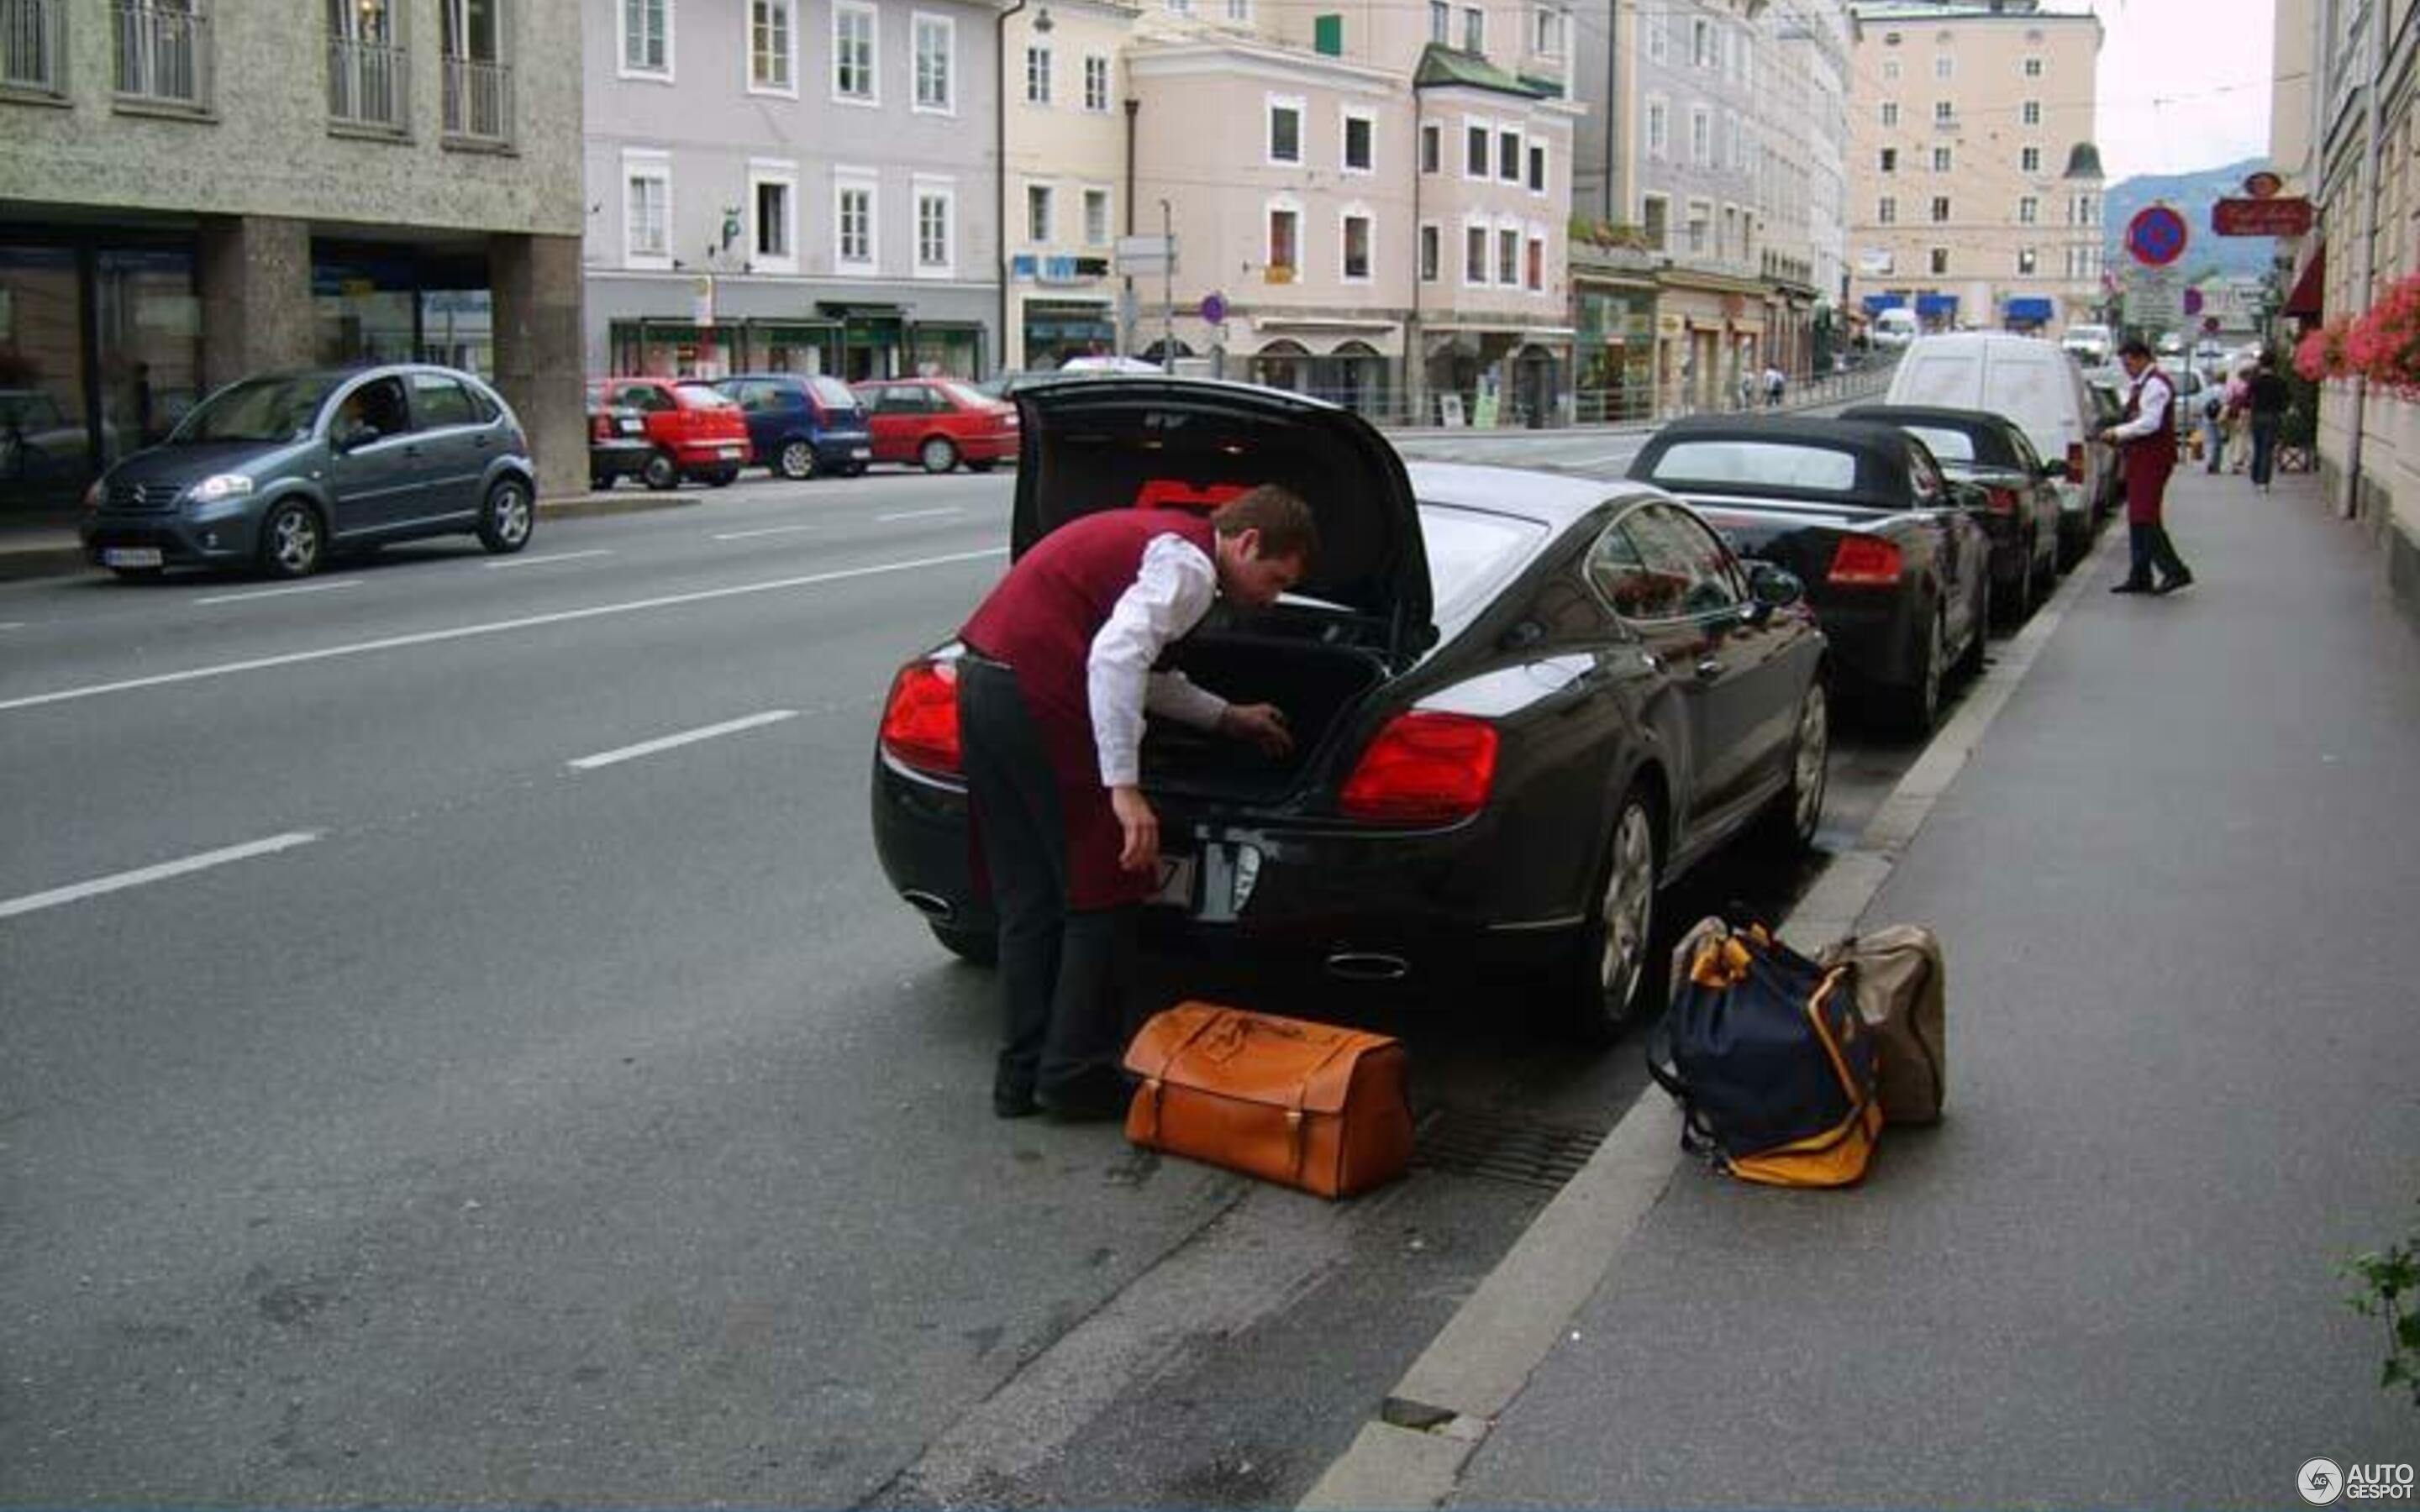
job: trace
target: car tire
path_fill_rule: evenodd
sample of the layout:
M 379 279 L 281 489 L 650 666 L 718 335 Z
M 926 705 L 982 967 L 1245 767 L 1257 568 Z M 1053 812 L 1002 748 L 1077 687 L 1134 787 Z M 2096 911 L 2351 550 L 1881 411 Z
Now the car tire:
M 1811 851 L 1820 827 L 1828 787 L 1830 712 L 1823 673 L 1820 668 L 1803 696 L 1789 753 L 1786 784 L 1771 802 L 1761 828 L 1766 850 L 1779 857 L 1795 858 Z
M 1893 721 L 1901 733 L 1916 739 L 1929 735 L 1939 717 L 1945 660 L 1947 655 L 1946 613 L 1937 607 L 1930 619 L 1930 631 L 1916 645 L 1915 677 L 1898 693 Z
M 646 487 L 658 491 L 666 491 L 675 488 L 679 485 L 681 475 L 677 465 L 668 453 L 659 451 L 651 454 L 640 471 L 639 476 Z
M 928 927 L 938 943 L 945 949 L 970 964 L 987 966 L 997 964 L 998 942 L 996 933 L 953 927 L 936 920 L 928 920 Z
M 257 557 L 262 570 L 271 576 L 287 579 L 306 578 L 318 570 L 325 554 L 326 533 L 318 515 L 307 503 L 292 499 L 275 505 L 262 522 Z
M 858 462 L 851 464 L 842 471 L 842 475 L 852 479 L 861 477 L 868 471 L 868 463 Z
M 993 471 L 997 465 L 997 460 L 984 460 L 968 462 L 969 471 L 975 473 L 987 473 Z
M 1654 902 L 1660 878 L 1657 807 L 1646 787 L 1634 785 L 1622 798 L 1596 874 L 1589 919 L 1579 934 L 1558 1001 L 1562 1027 L 1589 1043 L 1607 1041 L 1650 1008 L 1661 985 L 1652 966 L 1651 940 L 1655 920 Z
M 2006 600 L 1995 598 L 1994 608 L 1997 626 L 2011 633 L 2029 620 L 2035 608 L 2037 578 L 2031 546 L 2028 542 L 2026 554 L 2022 563 L 2022 570 Z
M 534 532 L 535 507 L 529 486 L 517 478 L 508 477 L 498 480 L 489 489 L 482 507 L 476 532 L 481 543 L 489 553 L 500 555 L 517 553 L 527 545 Z
M 1988 572 L 1978 577 L 1976 603 L 1972 606 L 1969 618 L 1970 637 L 1952 667 L 1952 673 L 1962 681 L 1970 681 L 1983 672 L 1986 658 L 1988 631 L 1994 613 L 1991 584 Z
M 957 463 L 957 452 L 954 444 L 945 437 L 928 437 L 918 448 L 918 458 L 923 470 L 929 473 L 946 473 L 954 470 Z
M 793 481 L 803 481 L 813 477 L 814 471 L 814 454 L 812 444 L 802 440 L 791 440 L 783 443 L 777 455 L 775 470 L 783 478 Z
M 614 474 L 605 473 L 593 473 L 591 480 L 591 492 L 609 492 L 613 486 L 616 480 Z

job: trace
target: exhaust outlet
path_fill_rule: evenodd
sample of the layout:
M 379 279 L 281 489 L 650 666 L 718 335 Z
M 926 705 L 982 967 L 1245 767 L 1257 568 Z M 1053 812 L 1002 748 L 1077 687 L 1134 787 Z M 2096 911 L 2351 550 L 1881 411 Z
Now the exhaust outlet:
M 908 903 L 929 918 L 945 922 L 951 918 L 954 912 L 954 906 L 948 900 L 925 891 L 911 889 L 901 892 L 901 896 Z
M 1409 973 L 1408 963 L 1399 956 L 1375 952 L 1355 951 L 1337 951 L 1326 957 L 1326 967 L 1330 974 L 1342 980 L 1364 982 L 1390 982 L 1404 980 Z

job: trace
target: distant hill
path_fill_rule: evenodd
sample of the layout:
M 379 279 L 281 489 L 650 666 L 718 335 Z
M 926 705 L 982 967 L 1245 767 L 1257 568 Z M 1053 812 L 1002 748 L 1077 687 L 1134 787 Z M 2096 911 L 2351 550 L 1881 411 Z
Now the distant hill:
M 2132 263 L 2123 242 L 2126 226 L 2137 210 L 2164 199 L 2185 215 L 2189 229 L 2188 244 L 2180 265 L 2190 280 L 2209 275 L 2261 277 L 2270 270 L 2274 254 L 2273 237 L 2219 237 L 2210 230 L 2211 207 L 2218 198 L 2241 196 L 2243 177 L 2267 164 L 2266 159 L 2248 159 L 2236 163 L 2188 174 L 2132 177 L 2108 186 L 2104 194 L 2105 255 L 2108 268 L 2121 271 Z

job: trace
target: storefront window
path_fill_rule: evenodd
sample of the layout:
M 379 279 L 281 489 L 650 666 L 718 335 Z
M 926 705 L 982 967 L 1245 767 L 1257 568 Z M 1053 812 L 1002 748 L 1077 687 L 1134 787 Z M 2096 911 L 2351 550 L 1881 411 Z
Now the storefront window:
M 421 360 L 456 367 L 485 378 L 493 378 L 492 299 L 486 289 L 433 290 L 421 294 Z
M 103 467 L 161 440 L 200 398 L 200 310 L 192 255 L 182 250 L 139 251 L 101 251 L 96 257 L 97 354 L 101 389 Z
M 1023 306 L 1023 342 L 1024 364 L 1033 370 L 1052 370 L 1074 356 L 1110 354 L 1116 350 L 1117 334 L 1108 304 L 1095 302 L 1027 301 Z
M 75 253 L 67 250 L 0 247 L 0 513 L 71 504 L 91 472 Z
M 949 377 L 971 379 L 981 377 L 983 329 L 976 326 L 925 326 L 911 327 L 909 359 L 911 372 L 918 376 Z

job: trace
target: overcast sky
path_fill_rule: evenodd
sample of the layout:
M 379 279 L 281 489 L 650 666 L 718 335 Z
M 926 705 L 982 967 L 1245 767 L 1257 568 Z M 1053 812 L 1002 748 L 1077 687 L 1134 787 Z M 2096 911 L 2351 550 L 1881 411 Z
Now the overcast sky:
M 2103 166 L 2111 183 L 2133 176 L 2201 170 L 2268 153 L 2275 0 L 2089 0 L 2105 29 L 2098 69 L 2097 128 Z M 2044 8 L 2074 9 L 2074 0 L 2055 0 Z

